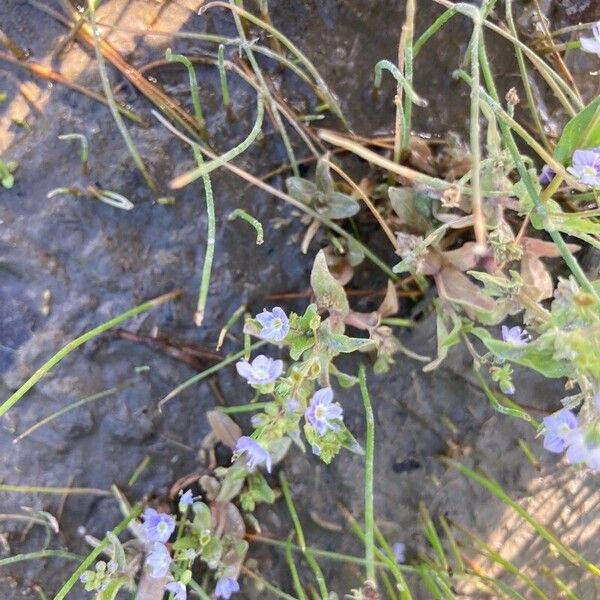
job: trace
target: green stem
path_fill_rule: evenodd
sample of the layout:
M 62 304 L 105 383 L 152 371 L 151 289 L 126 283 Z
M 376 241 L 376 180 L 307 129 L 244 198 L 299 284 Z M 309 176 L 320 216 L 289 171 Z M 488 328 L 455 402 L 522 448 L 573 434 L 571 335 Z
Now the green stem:
M 547 150 L 551 150 L 551 147 L 543 125 L 540 116 L 533 94 L 522 50 L 517 43 L 514 47 L 521 78 L 526 96 L 529 110 L 534 122 L 536 128 Z M 518 40 L 518 35 L 512 11 L 512 0 L 505 0 L 505 12 L 508 25 L 513 37 Z
M 8 557 L 0 560 L 0 567 L 6 566 L 20 562 L 30 560 L 37 560 L 49 558 L 58 558 L 67 560 L 80 561 L 82 557 L 79 555 L 68 552 L 57 550 L 42 550 Z
M 94 488 L 60 487 L 33 486 L 21 485 L 0 484 L 0 491 L 9 493 L 37 493 L 63 495 L 85 495 L 108 496 L 112 495 L 110 491 Z
M 473 32 L 471 42 L 471 53 L 470 57 L 471 69 L 470 120 L 470 141 L 472 161 L 471 176 L 471 188 L 472 212 L 474 223 L 475 238 L 481 249 L 485 248 L 487 233 L 485 218 L 482 209 L 481 186 L 480 109 L 480 68 L 478 54 L 482 31 L 481 18 L 473 18 Z
M 286 561 L 288 565 L 292 579 L 293 586 L 299 600 L 306 600 L 306 595 L 302 587 L 299 577 L 297 568 L 294 561 L 290 538 L 288 539 L 285 548 L 285 553 Z
M 267 407 L 273 404 L 271 401 L 266 401 L 264 402 L 258 402 L 247 404 L 234 406 L 224 407 L 216 407 L 221 412 L 227 414 L 234 414 L 257 411 Z
M 367 566 L 366 571 L 367 579 L 376 585 L 374 558 L 374 417 L 369 394 L 367 387 L 365 367 L 361 365 L 358 372 L 360 390 L 365 410 L 366 422 L 365 474 L 364 491 L 365 538 L 365 557 Z
M 231 102 L 228 85 L 226 72 L 224 62 L 224 45 L 220 44 L 218 48 L 218 66 L 222 96 L 224 106 L 228 109 L 230 106 Z
M 503 140 L 511 155 L 527 191 L 533 202 L 538 214 L 545 222 L 548 217 L 548 213 L 541 199 L 529 173 L 521 157 L 520 153 L 510 129 L 503 121 L 499 121 L 502 136 Z M 589 293 L 600 307 L 600 298 L 558 231 L 548 228 L 547 232 L 557 246 L 562 257 L 581 287 Z M 495 101 L 499 102 L 484 43 L 482 38 L 480 44 L 480 61 L 483 74 L 489 93 Z
M 163 295 L 135 307 L 124 312 L 112 319 L 85 333 L 69 343 L 53 356 L 43 365 L 21 386 L 6 401 L 0 405 L 0 417 L 4 414 L 32 388 L 55 366 L 73 351 L 90 340 L 107 331 L 119 325 L 123 322 L 141 313 L 146 312 L 171 300 L 182 293 L 178 290 Z
M 245 221 L 249 224 L 255 229 L 256 233 L 256 244 L 260 245 L 264 243 L 264 234 L 262 225 L 259 220 L 254 217 L 241 208 L 237 208 L 228 215 L 228 221 L 232 221 L 236 219 L 236 218 L 240 218 Z
M 413 60 L 417 56 L 424 46 L 437 32 L 440 29 L 457 13 L 456 9 L 452 7 L 444 11 L 423 33 L 415 42 L 413 48 Z
M 114 120 L 136 165 L 143 176 L 149 188 L 153 191 L 157 191 L 157 183 L 147 169 L 124 123 L 114 98 L 108 77 L 100 44 L 95 18 L 94 0 L 88 0 L 88 6 L 91 29 L 93 34 L 94 46 L 97 61 L 103 89 L 111 112 Z
M 104 550 L 110 543 L 109 537 L 105 537 L 82 562 L 78 568 L 61 588 L 54 598 L 54 600 L 63 600 L 72 588 L 78 581 L 83 572 L 90 567 L 95 560 Z M 142 505 L 140 504 L 133 508 L 130 514 L 124 519 L 112 530 L 112 534 L 117 537 L 126 529 L 130 522 L 139 516 L 142 510 Z
M 256 140 L 261 131 L 264 113 L 264 106 L 262 101 L 259 96 L 257 99 L 257 111 L 255 123 L 252 129 L 246 138 L 235 147 L 217 158 L 209 161 L 205 163 L 199 162 L 198 167 L 174 178 L 170 183 L 170 187 L 174 189 L 179 189 L 204 176 L 233 159 L 248 149 L 251 144 Z
M 262 94 L 268 103 L 270 108 L 271 114 L 283 142 L 293 172 L 295 176 L 299 176 L 299 171 L 297 162 L 293 148 L 286 129 L 281 117 L 280 110 L 272 95 L 252 50 L 251 45 L 248 41 L 238 13 L 234 10 L 233 15 L 239 35 L 242 41 L 242 46 L 259 84 Z M 234 0 L 229 0 L 233 7 L 239 10 L 241 9 L 234 4 Z
M 189 387 L 203 380 L 217 372 L 226 366 L 244 357 L 245 353 L 245 349 L 227 357 L 222 361 L 200 373 L 193 376 L 175 388 L 159 402 L 158 409 L 162 410 L 163 405 L 168 401 Z M 250 346 L 250 350 L 255 350 L 267 344 L 267 341 L 259 341 Z
M 202 7 L 200 14 L 206 10 L 213 7 L 219 7 L 228 9 L 266 31 L 285 46 L 305 67 L 316 83 L 318 94 L 328 107 L 338 118 L 346 129 L 348 124 L 334 95 L 333 95 L 315 67 L 303 52 L 283 34 L 271 25 L 260 19 L 251 13 L 238 6 L 221 1 L 214 1 Z M 242 40 L 247 43 L 245 33 Z
M 195 117 L 198 122 L 199 127 L 205 137 L 206 135 L 206 125 L 202 110 L 196 73 L 193 65 L 187 57 L 181 54 L 173 54 L 170 49 L 167 49 L 165 56 L 166 59 L 171 62 L 177 62 L 184 65 L 188 71 L 190 88 Z
M 404 76 L 409 86 L 412 87 L 413 81 L 413 54 L 414 26 L 416 7 L 416 0 L 407 0 L 406 5 L 406 18 L 404 30 L 406 34 L 405 38 L 404 55 Z M 410 141 L 412 122 L 412 100 L 407 94 L 404 99 L 404 124 L 402 132 L 401 151 L 401 157 L 408 156 L 410 149 Z
M 323 574 L 311 551 L 307 548 L 303 530 L 292 497 L 287 479 L 284 472 L 280 470 L 279 478 L 285 501 L 292 520 L 300 548 L 303 553 L 306 560 L 314 574 L 319 587 L 322 600 L 329 600 L 329 594 Z
M 216 222 L 213 193 L 211 182 L 209 175 L 205 173 L 202 177 L 204 187 L 207 216 L 207 235 L 205 255 L 198 298 L 196 312 L 194 316 L 194 322 L 197 327 L 201 326 L 203 322 L 210 283 L 216 236 Z M 203 158 L 199 147 L 195 144 L 192 149 L 200 169 L 203 165 Z

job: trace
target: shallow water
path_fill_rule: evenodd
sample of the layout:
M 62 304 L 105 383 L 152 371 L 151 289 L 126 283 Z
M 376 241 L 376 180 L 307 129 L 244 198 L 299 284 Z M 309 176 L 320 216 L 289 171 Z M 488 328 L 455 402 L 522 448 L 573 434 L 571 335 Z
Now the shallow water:
M 310 265 L 318 243 L 304 257 L 297 248 L 305 227 L 291 209 L 222 170 L 213 175 L 218 223 L 216 252 L 205 326 L 196 329 L 192 323 L 204 251 L 206 220 L 202 187 L 195 183 L 178 194 L 175 206 L 156 205 L 133 165 L 106 108 L 70 90 L 31 78 L 22 70 L 1 67 L 0 88 L 9 94 L 0 117 L 5 157 L 21 163 L 14 189 L 0 192 L 0 268 L 3 279 L 0 301 L 0 392 L 3 399 L 68 340 L 141 301 L 181 287 L 183 298 L 126 323 L 127 329 L 147 336 L 153 331 L 212 350 L 221 326 L 242 302 L 255 312 L 268 305 L 267 294 L 307 290 Z M 220 400 L 207 382 L 190 388 L 157 412 L 157 401 L 196 371 L 154 347 L 104 335 L 70 356 L 1 420 L 2 480 L 10 484 L 109 488 L 115 482 L 131 500 L 164 495 L 174 480 L 198 467 L 197 453 L 208 428 L 203 414 Z M 377 420 L 377 508 L 383 530 L 408 545 L 410 557 L 424 547 L 415 514 L 420 499 L 436 514 L 447 514 L 485 535 L 501 517 L 503 510 L 455 474 L 446 473 L 435 457 L 453 448 L 460 456 L 471 453 L 516 493 L 523 493 L 538 476 L 514 444 L 520 435 L 534 445 L 531 430 L 492 413 L 472 384 L 467 357 L 459 354 L 435 375 L 422 376 L 419 364 L 401 356 L 393 373 L 372 382 Z M 338 96 L 355 131 L 366 134 L 390 130 L 393 124 L 392 81 L 387 80 L 375 104 L 371 92 L 373 66 L 380 58 L 394 60 L 403 4 L 385 0 L 372 4 L 357 0 L 289 2 L 270 0 L 274 23 L 309 55 Z M 320 466 L 313 457 L 293 454 L 286 461 L 294 494 L 307 520 L 307 535 L 312 544 L 328 549 L 361 552 L 351 537 L 330 532 L 317 524 L 318 518 L 343 524 L 336 503 L 341 500 L 360 516 L 362 467 L 358 458 L 345 454 L 331 467 Z M 471 30 L 467 20 L 454 19 L 415 63 L 415 89 L 429 100 L 429 109 L 415 109 L 415 130 L 434 134 L 466 131 L 468 91 L 451 79 Z M 99 537 L 120 518 L 111 498 L 0 494 L 0 513 L 16 512 L 23 505 L 58 514 L 61 532 L 53 544 L 85 553 L 80 527 Z M 232 76 L 230 82 L 237 122 L 228 121 L 221 106 L 216 70 L 200 66 L 198 73 L 211 141 L 222 152 L 244 137 L 254 119 L 255 94 Z M 151 122 L 150 128 L 129 127 L 144 158 L 162 183 L 193 165 L 186 147 L 149 117 L 149 104 L 127 84 L 122 97 Z M 11 0 L 0 6 L 0 27 L 38 61 L 45 61 L 65 29 L 25 2 Z M 2 570 L 1 598 L 38 598 L 35 584 L 53 594 L 73 565 L 36 561 Z M 198 2 L 166 3 L 154 27 L 236 35 L 229 16 L 217 10 L 202 18 L 183 9 Z M 198 43 L 117 34 L 109 38 L 136 66 L 162 56 L 167 46 L 185 54 L 201 47 Z M 46 193 L 56 187 L 89 183 L 117 191 L 134 201 L 135 209 L 127 213 L 88 199 L 60 196 L 47 200 Z M 264 174 L 286 162 L 285 152 L 269 125 L 263 139 L 235 162 L 255 174 Z M 13 437 L 41 418 L 73 401 L 131 379 L 131 387 L 115 395 L 81 407 L 13 445 Z M 141 28 L 161 7 L 153 2 L 111 0 L 98 12 L 101 18 Z M 85 85 L 100 89 L 90 51 L 73 46 L 61 60 L 60 69 Z M 44 535 L 38 527 L 22 538 L 21 522 L 5 521 L 1 527 L 13 553 L 40 549 Z M 503 44 L 490 38 L 499 87 L 504 92 L 517 83 L 514 66 Z M 530 404 L 548 408 L 545 398 L 560 399 L 560 388 L 525 376 L 520 388 Z M 313 100 L 291 75 L 272 69 L 286 96 L 298 110 L 308 110 Z M 356 570 L 327 563 L 322 566 L 333 589 L 341 594 L 361 582 Z M 289 592 L 288 577 L 278 552 L 262 549 L 258 551 L 261 570 Z M 291 528 L 286 513 L 278 506 L 259 511 L 265 534 L 284 538 Z M 227 369 L 214 380 L 228 403 L 247 402 L 249 390 Z M 182 70 L 157 69 L 151 74 L 182 102 L 187 102 L 187 81 Z M 76 143 L 56 141 L 59 134 L 84 131 L 90 141 L 90 176 L 81 177 Z M 240 221 L 226 222 L 227 213 L 241 205 L 265 224 L 265 245 L 255 246 L 252 230 Z M 433 329 L 428 321 L 402 341 L 420 353 L 433 352 Z M 362 411 L 355 392 L 343 400 L 348 426 L 359 438 L 362 434 Z M 433 3 L 421 3 L 416 30 L 422 31 L 440 11 Z M 367 267 L 356 280 L 365 287 L 377 287 L 384 279 Z M 127 486 L 132 473 L 147 455 L 151 462 L 133 486 Z M 384 249 L 374 229 L 365 231 L 367 245 Z M 560 20 L 570 18 L 565 1 L 554 6 Z M 50 313 L 43 315 L 44 291 L 51 292 Z M 547 473 L 557 476 L 555 462 L 544 456 Z M 246 584 L 244 597 L 266 597 Z M 452 433 L 441 423 L 445 414 L 458 429 Z M 304 300 L 283 303 L 286 309 L 301 309 Z M 148 373 L 135 376 L 134 368 L 148 365 Z M 27 101 L 17 91 L 28 81 Z M 239 347 L 230 341 L 224 351 Z M 71 597 L 84 598 L 81 589 Z

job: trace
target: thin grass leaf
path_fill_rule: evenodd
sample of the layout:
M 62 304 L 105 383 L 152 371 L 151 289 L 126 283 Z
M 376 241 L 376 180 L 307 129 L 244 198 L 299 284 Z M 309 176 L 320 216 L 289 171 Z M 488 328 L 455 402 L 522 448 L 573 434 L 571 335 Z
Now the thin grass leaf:
M 4 402 L 0 406 L 0 416 L 6 413 L 15 404 L 49 372 L 55 366 L 73 351 L 82 345 L 101 334 L 117 326 L 127 320 L 142 313 L 150 310 L 172 300 L 181 294 L 181 290 L 176 290 L 139 305 L 122 313 L 116 317 L 106 322 L 87 332 L 70 342 L 54 355 L 43 365 L 15 392 Z
M 460 471 L 465 476 L 474 481 L 490 492 L 505 504 L 511 508 L 524 520 L 561 555 L 570 562 L 584 568 L 594 575 L 600 577 L 600 568 L 588 561 L 578 553 L 561 542 L 559 538 L 538 522 L 523 508 L 507 494 L 498 483 L 471 469 L 454 460 L 442 456 L 441 460 L 448 465 L 453 467 Z

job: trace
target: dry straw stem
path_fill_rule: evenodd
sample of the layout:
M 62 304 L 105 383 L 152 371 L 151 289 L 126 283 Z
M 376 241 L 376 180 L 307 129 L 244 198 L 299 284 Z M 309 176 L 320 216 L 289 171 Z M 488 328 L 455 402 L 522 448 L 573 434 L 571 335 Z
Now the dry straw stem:
M 444 180 L 429 176 L 410 168 L 396 163 L 372 151 L 350 138 L 333 131 L 324 129 L 319 129 L 318 134 L 320 139 L 337 147 L 342 148 L 354 154 L 375 165 L 398 175 L 414 183 L 419 183 L 440 190 L 450 189 L 456 185 Z
M 188 131 L 196 135 L 201 133 L 199 126 L 195 118 L 184 109 L 159 87 L 151 82 L 121 56 L 119 52 L 104 39 L 100 39 L 99 44 L 103 57 L 115 67 L 126 79 L 163 112 L 181 125 Z M 74 26 L 74 22 L 61 14 L 34 0 L 27 0 L 30 4 L 45 12 L 70 29 Z M 94 47 L 94 38 L 92 30 L 88 24 L 83 24 L 77 36 L 92 48 Z M 73 11 L 73 18 L 78 15 Z
M 398 247 L 398 243 L 396 238 L 389 226 L 378 211 L 364 191 L 339 167 L 335 164 L 328 160 L 323 161 L 344 179 L 361 198 L 369 209 L 396 250 Z
M 0 60 L 25 69 L 34 75 L 43 79 L 66 86 L 98 102 L 108 105 L 106 98 L 90 89 L 66 79 L 61 73 L 39 64 L 20 60 L 7 53 L 0 51 Z M 117 103 L 117 108 L 119 112 L 136 123 L 141 123 L 144 121 L 135 113 Z

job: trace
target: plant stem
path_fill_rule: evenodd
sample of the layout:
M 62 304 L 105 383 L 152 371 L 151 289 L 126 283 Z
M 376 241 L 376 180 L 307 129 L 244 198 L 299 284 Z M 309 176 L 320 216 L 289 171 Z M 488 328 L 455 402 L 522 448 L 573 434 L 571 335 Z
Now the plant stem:
M 95 9 L 93 0 L 88 0 L 88 6 L 90 22 L 93 38 L 95 52 L 103 89 L 111 112 L 114 120 L 136 165 L 144 178 L 148 186 L 152 191 L 156 191 L 158 187 L 156 182 L 147 169 L 124 123 L 114 98 L 105 65 L 95 19 Z
M 220 44 L 218 48 L 218 65 L 223 103 L 226 109 L 229 109 L 231 102 L 228 85 L 226 72 L 224 62 L 224 45 Z
M 548 213 L 537 191 L 529 173 L 521 157 L 510 128 L 500 119 L 499 124 L 503 140 L 511 155 L 527 191 L 533 202 L 538 214 L 545 222 L 548 218 Z M 600 297 L 564 241 L 560 233 L 549 226 L 547 232 L 557 246 L 563 259 L 583 289 L 593 297 L 600 308 Z M 480 41 L 479 56 L 482 70 L 489 93 L 495 101 L 499 103 L 498 96 L 485 49 L 485 45 L 482 38 Z
M 166 52 L 166 59 L 171 62 L 177 62 L 184 65 L 187 68 L 189 77 L 190 89 L 195 118 L 196 118 L 201 133 L 204 138 L 207 138 L 206 125 L 202 110 L 196 73 L 193 65 L 187 57 L 181 54 L 172 54 L 169 48 Z
M 54 598 L 54 600 L 63 600 L 67 595 L 71 589 L 78 581 L 81 575 L 94 561 L 104 550 L 110 543 L 109 537 L 105 537 L 90 553 L 82 562 L 78 568 L 61 588 Z M 124 519 L 112 530 L 112 534 L 117 537 L 126 529 L 130 522 L 139 516 L 142 510 L 142 505 L 139 504 L 134 507 L 129 515 Z
M 280 470 L 279 479 L 286 504 L 292 520 L 300 548 L 303 553 L 306 560 L 313 571 L 319 587 L 322 600 L 329 600 L 329 594 L 323 574 L 311 551 L 307 548 L 301 524 L 292 498 L 287 479 L 284 472 Z
M 361 365 L 358 372 L 360 390 L 365 410 L 366 424 L 365 472 L 364 495 L 365 537 L 365 557 L 367 566 L 366 571 L 367 579 L 376 585 L 376 581 L 374 559 L 374 417 L 370 399 L 367 387 L 365 367 Z
M 245 221 L 249 224 L 255 229 L 256 233 L 256 244 L 260 245 L 264 243 L 264 233 L 262 225 L 259 220 L 254 217 L 241 208 L 237 208 L 228 215 L 228 221 L 232 221 L 236 219 L 236 218 L 240 218 Z
M 406 5 L 406 17 L 402 32 L 404 39 L 404 75 L 408 85 L 412 88 L 413 80 L 413 49 L 414 27 L 416 7 L 416 0 L 407 0 Z M 410 150 L 410 141 L 412 122 L 412 100 L 407 94 L 404 100 L 404 123 L 402 133 L 402 138 L 400 152 L 400 158 L 407 157 Z
M 227 357 L 222 361 L 199 373 L 193 376 L 176 387 L 158 403 L 158 408 L 160 412 L 165 403 L 192 385 L 201 381 L 220 370 L 226 366 L 242 358 L 245 354 L 245 350 L 241 350 L 241 351 Z M 250 346 L 251 351 L 257 349 L 263 346 L 268 342 L 265 341 L 259 341 Z
M 203 174 L 202 177 L 204 188 L 207 216 L 207 234 L 206 247 L 196 312 L 194 316 L 194 322 L 196 326 L 200 327 L 203 322 L 210 283 L 216 236 L 216 221 L 213 195 L 211 181 L 208 174 Z M 193 145 L 192 149 L 199 167 L 203 167 L 203 158 L 199 146 Z

